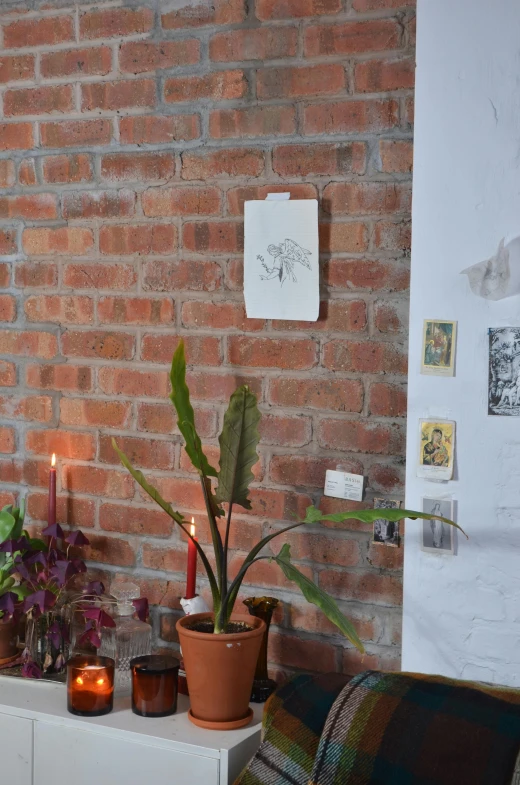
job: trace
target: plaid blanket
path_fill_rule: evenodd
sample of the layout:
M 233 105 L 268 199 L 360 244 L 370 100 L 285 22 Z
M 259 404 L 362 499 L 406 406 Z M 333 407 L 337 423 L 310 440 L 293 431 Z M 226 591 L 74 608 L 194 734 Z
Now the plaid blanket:
M 316 676 L 306 675 L 297 676 L 275 692 L 266 704 L 263 720 L 263 741 L 257 753 L 247 768 L 236 781 L 234 785 L 308 785 L 323 728 L 331 707 L 350 677 L 337 674 L 324 674 Z
M 310 785 L 510 785 L 520 744 L 520 691 L 417 674 L 382 673 L 369 671 L 357 676 L 345 687 L 334 703 L 324 727 L 310 781 Z

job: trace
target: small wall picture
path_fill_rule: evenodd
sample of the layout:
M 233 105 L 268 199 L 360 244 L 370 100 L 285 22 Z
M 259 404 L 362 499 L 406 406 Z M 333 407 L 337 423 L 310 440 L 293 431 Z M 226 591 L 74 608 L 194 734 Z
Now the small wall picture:
M 421 549 L 426 552 L 441 554 L 454 554 L 454 531 L 453 527 L 438 520 L 431 519 L 422 521 L 422 538 Z M 423 497 L 422 502 L 422 511 L 429 514 L 439 516 L 453 520 L 453 499 L 447 499 L 428 497 Z
M 455 422 L 430 419 L 420 421 L 419 434 L 419 456 L 417 476 L 427 479 L 440 480 L 450 480 L 453 475 L 455 440 Z
M 427 375 L 454 376 L 457 321 L 432 320 L 424 320 L 421 373 Z
M 503 416 L 520 416 L 520 328 L 506 327 L 506 328 L 489 328 L 489 370 L 488 393 L 488 414 Z
M 374 544 L 385 545 L 395 547 L 399 547 L 400 542 L 399 535 L 399 522 L 393 522 L 382 519 L 375 519 L 373 527 L 373 540 Z M 401 501 L 380 498 L 374 499 L 374 509 L 401 509 Z

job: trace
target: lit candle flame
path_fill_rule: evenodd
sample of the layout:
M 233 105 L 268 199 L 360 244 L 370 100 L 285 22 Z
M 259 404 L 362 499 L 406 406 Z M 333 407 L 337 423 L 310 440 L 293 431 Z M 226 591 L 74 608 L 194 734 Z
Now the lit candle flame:
M 97 684 L 100 685 L 104 684 L 104 680 L 105 679 L 101 678 L 97 680 Z
M 192 522 L 190 528 L 190 533 L 193 538 L 195 535 L 195 530 L 196 532 L 195 526 L 194 517 L 192 517 Z
M 53 452 L 51 460 L 51 467 L 53 467 L 54 469 L 56 462 L 56 456 Z
M 76 680 L 77 684 L 82 685 L 84 684 L 83 680 L 81 676 L 78 676 Z

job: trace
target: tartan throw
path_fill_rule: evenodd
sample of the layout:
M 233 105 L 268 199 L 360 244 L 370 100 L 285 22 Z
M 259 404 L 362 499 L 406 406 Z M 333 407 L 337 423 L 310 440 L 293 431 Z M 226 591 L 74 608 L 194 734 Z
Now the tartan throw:
M 420 674 L 384 673 L 369 671 L 357 676 L 344 688 L 331 709 L 324 728 L 309 785 L 511 785 L 520 743 L 520 691 Z
M 270 698 L 266 704 L 263 719 L 263 740 L 257 753 L 249 765 L 236 781 L 234 785 L 308 785 L 323 728 L 331 707 L 350 677 L 338 674 L 321 674 L 316 676 L 308 675 L 297 676 L 278 689 Z

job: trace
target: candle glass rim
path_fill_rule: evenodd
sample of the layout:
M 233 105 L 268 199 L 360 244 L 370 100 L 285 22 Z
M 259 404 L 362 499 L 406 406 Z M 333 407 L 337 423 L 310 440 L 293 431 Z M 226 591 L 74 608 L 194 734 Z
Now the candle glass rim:
M 98 665 L 103 668 L 109 670 L 115 670 L 115 660 L 109 657 L 85 654 L 86 655 L 76 654 L 66 662 L 67 670 L 75 668 L 78 669 L 86 668 L 93 665 Z
M 141 655 L 132 659 L 130 662 L 130 670 L 134 673 L 136 666 L 144 662 L 148 662 L 160 660 L 164 660 L 170 663 L 165 667 L 160 670 L 150 671 L 137 669 L 137 674 L 145 676 L 159 676 L 171 672 L 178 672 L 180 665 L 180 660 L 172 655 L 153 654 L 149 655 Z

